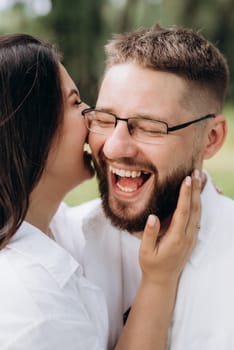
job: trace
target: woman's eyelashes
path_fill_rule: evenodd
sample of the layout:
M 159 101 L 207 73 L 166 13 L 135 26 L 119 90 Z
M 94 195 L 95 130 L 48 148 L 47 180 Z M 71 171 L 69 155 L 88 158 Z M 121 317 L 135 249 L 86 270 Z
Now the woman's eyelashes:
M 74 102 L 74 104 L 78 106 L 82 104 L 84 102 L 80 99 L 76 99 Z

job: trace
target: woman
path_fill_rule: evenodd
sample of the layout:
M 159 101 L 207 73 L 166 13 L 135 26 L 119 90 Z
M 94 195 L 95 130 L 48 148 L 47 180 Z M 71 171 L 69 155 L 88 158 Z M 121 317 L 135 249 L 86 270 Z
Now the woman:
M 81 112 L 86 106 L 81 100 L 78 90 L 60 61 L 59 55 L 54 48 L 28 35 L 18 34 L 0 37 L 0 230 L 0 350 L 75 349 L 105 349 L 108 329 L 106 307 L 102 292 L 86 280 L 82 275 L 81 267 L 66 250 L 55 242 L 49 228 L 50 222 L 65 194 L 83 181 L 94 176 L 89 157 L 83 150 L 87 132 L 82 119 Z M 196 224 L 199 220 L 199 203 L 200 181 L 199 176 L 186 177 L 182 186 L 178 208 L 168 233 L 160 244 L 156 242 L 159 225 L 158 219 L 151 215 L 146 227 L 141 249 L 140 259 L 143 272 L 142 283 L 117 349 L 139 349 L 140 340 L 144 339 L 145 349 L 165 349 L 167 330 L 174 302 L 177 282 L 181 271 L 196 239 Z M 150 306 L 156 313 L 148 313 Z M 144 333 L 138 331 L 143 328 Z

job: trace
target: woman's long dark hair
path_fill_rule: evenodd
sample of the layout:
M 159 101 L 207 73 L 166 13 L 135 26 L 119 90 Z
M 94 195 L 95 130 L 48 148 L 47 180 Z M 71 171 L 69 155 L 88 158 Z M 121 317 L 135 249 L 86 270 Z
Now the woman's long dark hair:
M 53 47 L 31 36 L 22 34 L 0 36 L 0 249 L 4 247 L 20 225 L 24 219 L 29 205 L 29 198 L 30 194 L 39 180 L 44 168 L 52 142 L 62 120 L 63 111 L 62 93 L 59 72 L 59 55 Z

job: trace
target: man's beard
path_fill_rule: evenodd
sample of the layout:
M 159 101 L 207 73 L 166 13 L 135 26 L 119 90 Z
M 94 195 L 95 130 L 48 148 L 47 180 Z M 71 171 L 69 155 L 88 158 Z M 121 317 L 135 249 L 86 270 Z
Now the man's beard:
M 103 208 L 106 215 L 111 221 L 114 226 L 122 230 L 126 230 L 132 233 L 135 232 L 139 232 L 143 231 L 148 217 L 151 213 L 157 215 L 161 222 L 171 216 L 174 212 L 176 208 L 181 184 L 185 177 L 191 174 L 194 169 L 194 157 L 191 161 L 190 165 L 186 167 L 182 166 L 174 170 L 161 182 L 158 181 L 158 170 L 153 166 L 148 164 L 148 169 L 154 170 L 155 180 L 153 189 L 146 205 L 142 209 L 137 212 L 135 216 L 128 217 L 128 208 L 130 204 L 119 201 L 118 202 L 117 208 L 112 208 L 110 202 L 107 175 L 107 168 L 104 154 L 100 150 L 98 157 L 99 157 L 98 162 L 94 159 L 94 165 L 97 172 L 97 176 L 102 203 Z M 131 158 L 125 158 L 124 165 L 137 165 Z

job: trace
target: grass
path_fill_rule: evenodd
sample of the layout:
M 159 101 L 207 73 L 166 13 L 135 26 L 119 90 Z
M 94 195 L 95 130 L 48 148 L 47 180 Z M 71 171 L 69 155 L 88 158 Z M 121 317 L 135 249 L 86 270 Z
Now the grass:
M 81 203 L 98 197 L 99 195 L 98 187 L 96 179 L 95 178 L 93 179 L 85 182 L 73 190 L 66 196 L 65 201 L 68 205 L 73 206 Z
M 213 179 L 216 185 L 222 190 L 224 194 L 234 199 L 234 106 L 227 106 L 225 109 L 225 114 L 227 118 L 228 126 L 228 133 L 227 138 L 223 147 L 213 158 L 209 160 L 204 162 L 204 168 L 209 172 Z M 72 191 L 67 195 L 65 199 L 66 203 L 72 206 L 90 200 L 99 196 L 97 182 L 95 178 L 90 181 L 85 182 L 81 185 Z

